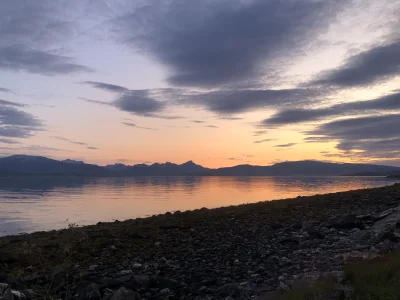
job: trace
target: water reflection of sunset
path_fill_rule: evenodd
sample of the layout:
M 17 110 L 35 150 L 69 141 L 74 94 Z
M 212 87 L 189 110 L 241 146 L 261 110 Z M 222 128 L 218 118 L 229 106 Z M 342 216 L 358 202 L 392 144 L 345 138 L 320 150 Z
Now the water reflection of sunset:
M 288 198 L 300 195 L 307 195 L 386 185 L 392 183 L 384 178 L 336 177 L 202 177 L 150 177 L 116 178 L 10 178 L 2 180 L 0 184 L 0 200 L 2 208 L 0 215 L 0 234 L 27 231 L 46 230 L 66 227 L 70 223 L 76 223 L 80 225 L 93 224 L 102 221 L 122 220 L 179 210 L 183 211 L 196 209 L 204 207 L 211 208 L 268 200 Z

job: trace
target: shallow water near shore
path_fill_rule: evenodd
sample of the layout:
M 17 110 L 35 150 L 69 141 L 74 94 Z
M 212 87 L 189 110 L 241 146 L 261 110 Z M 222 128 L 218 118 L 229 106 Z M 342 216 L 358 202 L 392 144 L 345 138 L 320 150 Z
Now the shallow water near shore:
M 145 177 L 123 178 L 90 178 L 68 177 L 27 177 L 23 178 L 0 178 L 0 236 L 46 230 L 65 228 L 71 223 L 82 225 L 94 224 L 100 221 L 104 222 L 144 217 L 169 211 L 183 210 L 190 210 L 205 207 L 210 208 L 262 201 L 336 192 L 356 189 L 378 187 L 392 184 L 397 181 L 381 177 Z

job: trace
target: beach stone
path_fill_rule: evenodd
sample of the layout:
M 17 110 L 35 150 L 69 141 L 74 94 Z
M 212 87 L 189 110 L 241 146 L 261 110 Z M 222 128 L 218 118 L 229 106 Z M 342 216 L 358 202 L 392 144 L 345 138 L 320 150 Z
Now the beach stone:
M 363 224 L 361 220 L 354 214 L 348 214 L 344 215 L 340 215 L 332 217 L 327 223 L 329 227 L 332 227 L 344 229 L 358 228 L 362 227 Z
M 122 270 L 116 274 L 116 277 L 118 277 L 132 274 L 133 273 L 132 270 Z
M 170 294 L 171 292 L 169 288 L 164 288 L 166 289 L 162 289 L 160 292 L 161 295 L 166 296 Z
M 310 231 L 314 231 L 315 229 L 320 223 L 316 221 L 310 220 L 312 221 L 306 221 L 302 223 L 302 225 L 301 229 L 306 232 Z
M 99 299 L 101 298 L 100 287 L 95 283 L 91 283 L 86 286 L 87 287 L 82 288 L 79 290 L 77 299 L 80 300 L 94 300 Z
M 2 295 L 0 295 L 0 300 L 14 300 L 14 299 L 11 289 L 7 289 L 7 291 L 6 289 Z
M 0 283 L 0 295 L 3 295 L 9 288 L 10 290 L 10 286 L 8 284 L 4 283 Z
M 111 297 L 110 300 L 140 300 L 142 299 L 141 296 L 137 293 L 131 290 L 126 289 L 125 287 L 122 287 L 116 291 Z
M 222 286 L 218 291 L 218 295 L 221 297 L 226 297 L 228 296 L 235 297 L 239 296 L 241 291 L 237 285 L 233 283 L 232 283 Z

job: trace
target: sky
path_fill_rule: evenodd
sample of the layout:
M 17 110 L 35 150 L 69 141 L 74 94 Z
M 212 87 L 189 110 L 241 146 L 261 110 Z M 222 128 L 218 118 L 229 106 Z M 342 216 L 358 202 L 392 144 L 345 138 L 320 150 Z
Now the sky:
M 182 163 L 189 160 L 208 167 L 218 167 L 242 164 L 267 165 L 282 161 L 312 159 L 327 161 L 400 165 L 400 17 L 400 1 L 386 0 L 201 0 L 195 1 L 173 0 L 1 0 L 0 6 L 0 155 L 24 154 L 45 156 L 57 159 L 74 159 L 102 165 L 117 163 L 130 164 L 164 162 Z

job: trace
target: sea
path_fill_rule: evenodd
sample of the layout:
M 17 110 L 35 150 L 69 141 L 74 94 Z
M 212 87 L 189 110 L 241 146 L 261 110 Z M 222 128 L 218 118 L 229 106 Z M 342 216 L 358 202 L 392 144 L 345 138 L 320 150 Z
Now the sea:
M 292 198 L 299 196 L 303 196 L 384 186 L 395 184 L 395 180 L 382 177 L 259 177 L 203 177 L 183 176 L 178 177 L 85 178 L 81 177 L 16 177 L 0 178 L 0 236 L 21 234 L 65 228 L 72 224 L 80 226 L 118 220 L 123 220 L 149 216 L 168 212 L 192 210 L 205 207 L 212 208 L 264 201 Z

